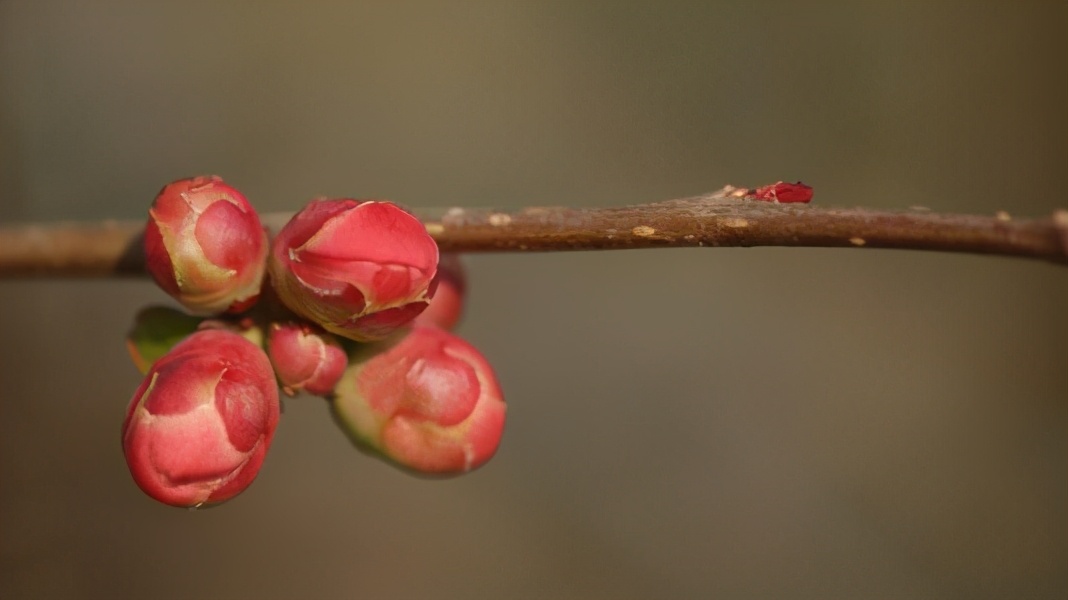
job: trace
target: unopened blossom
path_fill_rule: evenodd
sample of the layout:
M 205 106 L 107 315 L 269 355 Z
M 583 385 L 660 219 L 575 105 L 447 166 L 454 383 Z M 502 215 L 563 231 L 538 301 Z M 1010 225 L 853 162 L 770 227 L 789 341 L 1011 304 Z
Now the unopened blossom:
M 337 421 L 357 445 L 416 472 L 428 474 L 459 474 L 478 467 L 491 458 L 497 450 L 504 427 L 506 407 L 496 376 L 484 356 L 468 343 L 453 334 L 433 326 L 416 326 L 386 351 L 370 347 L 363 356 L 355 356 L 338 385 L 333 405 Z
M 325 396 L 332 392 L 347 364 L 346 353 L 334 336 L 308 323 L 297 322 L 273 323 L 269 329 L 267 344 L 268 354 L 279 380 L 288 394 L 292 395 L 302 390 L 314 395 Z
M 433 282 L 438 260 L 437 245 L 416 217 L 389 201 L 313 200 L 280 231 L 273 244 L 270 262 L 272 282 L 282 302 L 297 314 L 316 322 L 328 331 L 358 341 L 380 340 L 410 322 L 425 309 L 433 295 Z
M 144 245 L 147 267 L 157 284 L 194 314 L 206 315 L 227 312 L 240 312 L 254 304 L 258 297 L 265 270 L 268 245 L 265 231 L 257 214 L 244 195 L 215 176 L 201 176 L 177 181 L 165 186 L 157 196 L 150 210 L 145 232 Z
M 436 290 L 428 308 L 416 317 L 415 322 L 421 324 L 430 324 L 449 330 L 454 329 L 459 322 L 463 314 L 467 284 L 465 270 L 459 255 L 453 253 L 441 254 L 436 277 Z
M 195 332 L 154 363 L 130 402 L 122 429 L 122 444 L 127 463 L 134 480 L 145 493 L 162 503 L 182 507 L 198 507 L 226 501 L 246 489 L 256 477 L 270 445 L 279 419 L 280 408 L 275 378 L 266 354 L 257 346 L 236 333 L 218 328 Z

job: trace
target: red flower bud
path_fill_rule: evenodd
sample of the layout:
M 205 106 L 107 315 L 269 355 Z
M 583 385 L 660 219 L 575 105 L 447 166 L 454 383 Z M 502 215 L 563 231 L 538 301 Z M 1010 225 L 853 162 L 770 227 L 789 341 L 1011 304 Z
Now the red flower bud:
M 417 326 L 391 348 L 367 358 L 358 356 L 346 371 L 336 390 L 334 409 L 337 420 L 359 447 L 382 455 L 400 465 L 421 473 L 438 474 L 459 474 L 478 467 L 491 458 L 498 447 L 505 420 L 506 407 L 495 375 L 484 357 L 471 345 L 454 335 L 435 327 Z
M 192 507 L 223 502 L 242 492 L 254 480 L 269 447 L 279 418 L 280 407 L 274 375 L 267 357 L 260 348 L 235 333 L 223 330 L 202 330 L 191 335 L 154 364 L 131 400 L 122 430 L 123 448 L 127 463 L 135 482 L 146 494 L 159 501 L 173 506 Z
M 224 312 L 241 312 L 254 304 L 259 294 L 266 263 L 267 237 L 256 212 L 242 194 L 215 176 L 179 180 L 164 187 L 154 201 L 146 227 L 144 245 L 148 270 L 159 286 L 195 314 L 210 314 Z
M 334 336 L 306 323 L 276 323 L 271 325 L 268 340 L 268 354 L 286 393 L 292 395 L 301 390 L 320 396 L 330 395 L 347 365 L 347 356 Z
M 780 181 L 774 184 L 757 188 L 752 194 L 752 199 L 782 203 L 807 203 L 811 201 L 813 196 L 813 188 L 800 182 L 794 183 L 787 183 Z
M 410 323 L 426 306 L 433 294 L 431 282 L 435 275 L 438 258 L 437 246 L 420 221 L 389 201 L 314 200 L 292 219 L 275 238 L 270 264 L 273 285 L 284 304 L 300 315 L 316 322 L 330 332 L 359 341 L 371 341 L 384 338 L 396 329 Z
M 458 254 L 441 254 L 436 277 L 436 289 L 427 309 L 415 318 L 415 323 L 433 325 L 449 330 L 454 329 L 462 317 L 466 290 L 466 273 Z

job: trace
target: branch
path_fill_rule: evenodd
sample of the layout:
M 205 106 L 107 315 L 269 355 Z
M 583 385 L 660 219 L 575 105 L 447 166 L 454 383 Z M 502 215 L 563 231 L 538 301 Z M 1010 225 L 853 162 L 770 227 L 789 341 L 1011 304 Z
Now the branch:
M 921 208 L 903 212 L 823 208 L 802 204 L 779 204 L 748 199 L 748 190 L 728 187 L 713 194 L 655 203 L 613 208 L 532 207 L 513 211 L 455 208 L 443 211 L 416 210 L 444 252 L 488 252 L 593 250 L 704 246 L 711 247 L 795 246 L 914 249 L 1037 258 L 1068 266 L 1068 211 L 1058 210 L 1049 218 L 1015 220 L 1003 212 L 995 217 L 933 213 Z M 145 274 L 140 240 L 144 222 L 106 221 L 98 223 L 34 224 L 0 228 L 0 278 L 35 276 L 58 277 L 107 277 Z M 277 231 L 289 219 L 289 214 L 269 214 L 263 218 L 269 228 Z

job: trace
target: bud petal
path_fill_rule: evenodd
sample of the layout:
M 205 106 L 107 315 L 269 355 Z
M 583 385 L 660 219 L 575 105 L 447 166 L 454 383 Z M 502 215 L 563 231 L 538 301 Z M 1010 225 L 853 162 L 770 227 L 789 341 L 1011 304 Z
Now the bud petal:
M 359 341 L 371 341 L 384 338 L 396 329 L 409 323 L 425 308 L 433 294 L 431 282 L 436 272 L 439 249 L 420 221 L 389 201 L 314 200 L 284 227 L 275 240 L 270 261 L 272 282 L 282 302 L 296 313 L 316 322 L 330 332 Z
M 434 325 L 447 330 L 453 330 L 459 322 L 463 313 L 466 290 L 466 274 L 459 255 L 452 253 L 441 255 L 435 279 L 437 287 L 432 299 L 426 310 L 416 317 L 415 322 L 421 324 Z
M 226 501 L 247 488 L 256 476 L 271 442 L 279 417 L 279 402 L 274 376 L 267 358 L 262 350 L 236 333 L 223 330 L 202 330 L 191 335 L 154 364 L 131 400 L 122 431 L 124 453 L 134 481 L 148 495 L 159 501 L 173 506 L 194 507 Z
M 306 323 L 273 323 L 270 328 L 268 340 L 268 354 L 278 377 L 287 393 L 292 395 L 301 390 L 320 396 L 330 395 L 347 365 L 347 357 L 340 344 L 334 336 Z
M 406 468 L 429 474 L 458 474 L 477 468 L 491 458 L 497 449 L 504 426 L 506 408 L 498 382 L 488 362 L 475 348 L 455 335 L 435 327 L 417 326 L 388 350 L 369 356 L 356 356 L 337 387 L 333 406 L 336 419 L 359 447 L 381 455 Z
M 266 263 L 267 237 L 256 212 L 241 193 L 215 176 L 179 180 L 164 187 L 153 202 L 145 232 L 145 250 L 148 269 L 158 285 L 193 313 L 204 315 L 225 312 L 241 312 L 254 304 L 259 294 Z

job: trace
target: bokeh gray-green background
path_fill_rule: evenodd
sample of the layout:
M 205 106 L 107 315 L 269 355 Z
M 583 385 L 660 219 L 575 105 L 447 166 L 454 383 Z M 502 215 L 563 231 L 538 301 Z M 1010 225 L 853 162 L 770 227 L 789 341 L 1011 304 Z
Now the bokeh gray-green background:
M 140 378 L 126 356 L 122 338 L 137 308 L 166 298 L 146 280 L 0 281 L 0 598 L 1065 598 L 1068 581 L 1068 270 L 1036 261 L 895 251 L 764 248 L 472 256 L 469 316 L 460 331 L 494 361 L 510 404 L 508 429 L 498 456 L 481 471 L 448 482 L 415 479 L 353 451 L 318 399 L 291 399 L 261 476 L 247 493 L 222 507 L 197 514 L 156 505 L 140 493 L 128 476 L 119 445 L 120 418 Z M 616 205 L 692 195 L 721 187 L 800 179 L 814 186 L 818 204 L 1040 215 L 1068 206 L 1068 13 L 1064 2 L 357 2 L 156 2 L 0 0 L 0 222 L 141 217 L 161 184 L 194 173 L 220 173 L 265 211 L 294 210 L 314 195 L 385 197 L 414 206 Z

